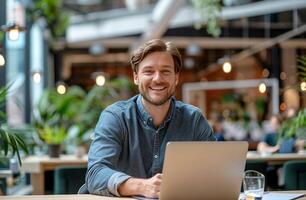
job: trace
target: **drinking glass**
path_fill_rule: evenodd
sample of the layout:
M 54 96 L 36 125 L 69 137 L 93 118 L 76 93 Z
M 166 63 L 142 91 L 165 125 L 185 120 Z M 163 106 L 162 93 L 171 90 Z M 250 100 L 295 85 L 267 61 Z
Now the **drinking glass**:
M 246 200 L 250 199 L 255 200 L 261 200 L 263 196 L 264 192 L 265 182 L 265 176 L 262 174 L 256 171 L 252 170 L 247 170 L 249 171 L 245 171 L 243 181 L 243 187 Z

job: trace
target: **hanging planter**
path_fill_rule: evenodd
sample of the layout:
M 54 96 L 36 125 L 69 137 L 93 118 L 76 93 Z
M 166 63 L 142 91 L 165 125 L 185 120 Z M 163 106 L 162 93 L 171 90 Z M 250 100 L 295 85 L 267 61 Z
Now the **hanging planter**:
M 200 17 L 200 21 L 195 24 L 195 29 L 199 29 L 206 25 L 207 27 L 207 32 L 213 36 L 216 37 L 220 36 L 221 32 L 221 29 L 219 24 L 221 8 L 221 0 L 191 0 L 192 4 L 195 10 L 199 13 Z

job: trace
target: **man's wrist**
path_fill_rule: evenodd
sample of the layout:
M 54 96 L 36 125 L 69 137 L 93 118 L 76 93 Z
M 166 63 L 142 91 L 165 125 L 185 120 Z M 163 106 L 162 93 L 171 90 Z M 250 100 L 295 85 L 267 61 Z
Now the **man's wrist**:
M 143 188 L 142 185 L 143 187 L 142 179 L 134 178 L 129 178 L 118 187 L 118 192 L 120 196 L 129 196 L 138 195 L 142 195 L 141 189 Z

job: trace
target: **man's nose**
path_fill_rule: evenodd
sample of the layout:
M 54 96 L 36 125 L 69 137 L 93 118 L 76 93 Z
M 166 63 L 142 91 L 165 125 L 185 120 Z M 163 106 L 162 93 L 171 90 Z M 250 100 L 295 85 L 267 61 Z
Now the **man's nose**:
M 161 73 L 159 72 L 155 72 L 153 77 L 153 81 L 161 81 L 163 78 Z

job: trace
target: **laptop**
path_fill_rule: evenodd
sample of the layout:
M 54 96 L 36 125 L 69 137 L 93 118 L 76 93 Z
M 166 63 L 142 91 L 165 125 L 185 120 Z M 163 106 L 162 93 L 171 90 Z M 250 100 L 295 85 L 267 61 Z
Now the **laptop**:
M 239 198 L 243 174 L 245 166 L 246 158 L 248 147 L 248 142 L 244 141 L 231 141 L 227 142 L 169 142 L 166 148 L 165 159 L 163 169 L 163 174 L 160 197 L 160 200 L 185 200 L 210 199 L 208 200 L 221 199 L 223 200 L 228 199 L 235 200 Z

